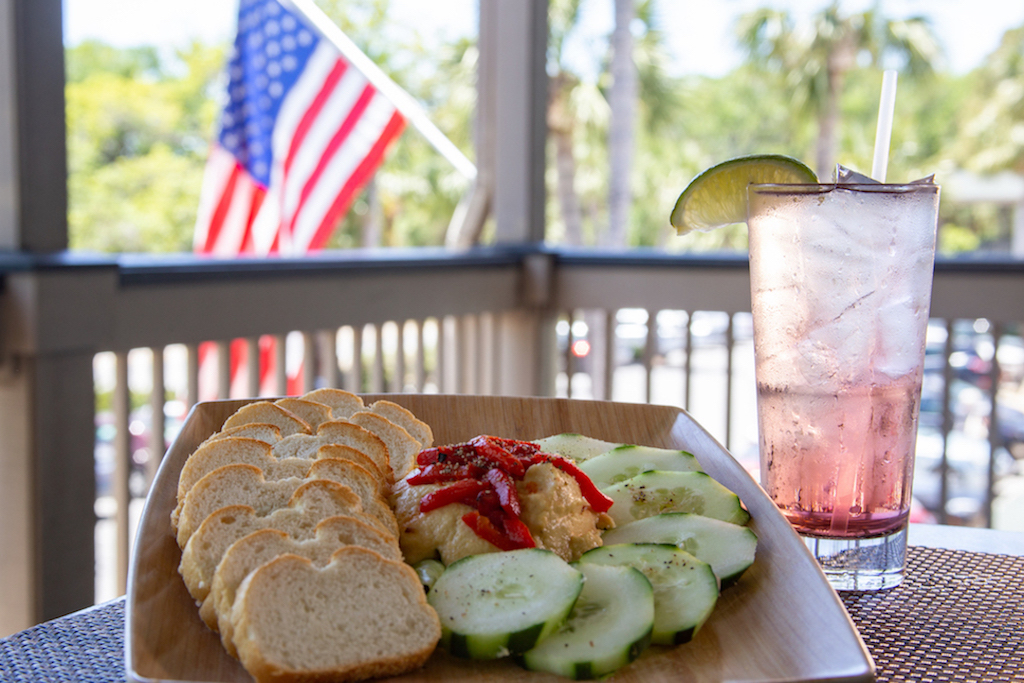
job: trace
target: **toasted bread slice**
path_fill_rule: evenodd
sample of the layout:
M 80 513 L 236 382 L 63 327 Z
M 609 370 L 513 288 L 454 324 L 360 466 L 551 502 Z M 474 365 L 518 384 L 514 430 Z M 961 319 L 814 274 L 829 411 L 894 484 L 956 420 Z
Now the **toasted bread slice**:
M 238 587 L 248 574 L 276 557 L 287 553 L 310 559 L 316 567 L 326 565 L 335 551 L 344 546 L 353 545 L 368 548 L 393 561 L 402 561 L 401 553 L 394 541 L 355 517 L 337 516 L 325 519 L 317 525 L 314 538 L 306 540 L 296 540 L 280 530 L 268 529 L 255 532 L 240 539 L 229 547 L 217 567 L 210 593 L 203 602 L 200 615 L 210 627 L 220 631 L 225 648 L 231 656 L 235 656 L 230 617 Z
M 222 431 L 240 425 L 254 423 L 268 423 L 276 426 L 280 429 L 282 437 L 297 433 L 312 433 L 312 428 L 303 420 L 284 408 L 269 401 L 258 401 L 246 405 L 239 409 L 227 419 L 222 427 Z
M 377 435 L 387 446 L 390 464 L 393 475 L 395 481 L 402 479 L 415 467 L 416 457 L 420 450 L 420 442 L 415 439 L 402 427 L 376 413 L 365 411 L 356 413 L 350 416 L 349 421 Z
M 291 397 L 287 397 L 278 400 L 273 403 L 287 410 L 303 420 L 310 426 L 311 430 L 315 432 L 316 428 L 322 423 L 332 419 L 331 411 L 330 407 L 320 403 L 300 398 Z
M 263 529 L 278 529 L 297 539 L 312 538 L 317 524 L 324 519 L 334 516 L 352 516 L 376 527 L 376 522 L 362 511 L 358 497 L 348 488 L 329 480 L 311 480 L 297 489 L 287 505 L 265 516 L 260 516 L 251 505 L 233 505 L 219 509 L 205 519 L 191 536 L 183 550 L 179 570 L 191 595 L 200 603 L 208 595 L 216 567 L 224 553 L 231 544 L 250 533 Z
M 420 442 L 420 448 L 429 448 L 433 443 L 433 435 L 430 426 L 416 417 L 411 411 L 393 402 L 385 400 L 378 400 L 369 406 L 370 411 L 380 415 L 401 426 L 415 439 Z
M 216 432 L 205 440 L 204 444 L 216 440 L 233 437 L 252 438 L 270 444 L 280 441 L 282 437 L 280 428 L 275 425 L 267 423 L 249 423 L 235 426 Z
M 303 395 L 303 399 L 323 404 L 331 408 L 332 416 L 334 420 L 345 418 L 356 412 L 365 408 L 362 398 L 355 394 L 344 390 L 333 388 L 321 388 L 309 392 Z
M 260 683 L 308 680 L 355 681 L 372 677 L 396 675 L 423 666 L 438 643 L 442 631 L 436 612 L 430 607 L 413 569 L 403 563 L 390 561 L 371 550 L 352 546 L 338 550 L 329 565 L 317 569 L 310 560 L 285 554 L 252 572 L 239 587 L 232 613 L 233 632 L 239 658 L 245 668 Z

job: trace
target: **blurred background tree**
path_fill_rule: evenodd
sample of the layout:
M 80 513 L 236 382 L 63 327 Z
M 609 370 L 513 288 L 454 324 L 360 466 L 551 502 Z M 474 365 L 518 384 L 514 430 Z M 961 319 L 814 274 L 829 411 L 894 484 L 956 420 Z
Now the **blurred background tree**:
M 1024 26 L 1007 32 L 993 54 L 972 73 L 951 75 L 924 18 L 895 20 L 876 9 L 847 15 L 833 2 L 805 26 L 773 8 L 744 15 L 735 26 L 737 44 L 746 49 L 747 61 L 721 76 L 673 75 L 659 11 L 666 0 L 618 0 L 618 23 L 600 40 L 580 40 L 582 17 L 601 3 L 612 9 L 617 0 L 550 0 L 547 242 L 567 245 L 662 248 L 670 251 L 746 249 L 746 230 L 741 226 L 676 238 L 666 220 L 677 195 L 695 174 L 717 161 L 742 154 L 776 152 L 796 156 L 830 174 L 835 161 L 862 171 L 870 168 L 882 66 L 896 66 L 901 73 L 888 178 L 903 182 L 937 172 L 942 179 L 960 168 L 987 175 L 1006 170 L 1024 174 Z M 89 41 L 66 49 L 70 230 L 73 250 L 114 251 L 189 251 L 205 156 L 220 108 L 226 45 L 189 45 L 168 56 L 152 48 L 119 49 Z M 429 45 L 416 29 L 395 20 L 389 0 L 317 0 L 332 19 L 399 84 L 424 104 L 436 124 L 472 159 L 477 51 L 475 37 L 461 37 Z M 342 220 L 327 247 L 442 245 L 451 215 L 469 183 L 411 129 L 398 139 L 373 181 Z M 1011 222 L 1004 208 L 942 202 L 940 246 L 944 253 L 1004 248 Z M 623 92 L 636 92 L 632 108 L 615 104 Z M 623 41 L 631 47 L 613 50 L 615 32 Z

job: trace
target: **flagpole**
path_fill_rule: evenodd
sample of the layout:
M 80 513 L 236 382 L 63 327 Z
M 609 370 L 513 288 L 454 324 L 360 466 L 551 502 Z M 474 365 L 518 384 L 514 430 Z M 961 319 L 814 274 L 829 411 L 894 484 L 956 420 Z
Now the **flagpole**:
M 421 104 L 399 86 L 356 46 L 354 42 L 311 0 L 279 0 L 283 5 L 290 6 L 309 20 L 324 39 L 330 41 L 348 61 L 360 71 L 378 91 L 393 103 L 396 108 L 427 140 L 437 151 L 468 179 L 473 180 L 477 174 L 476 166 L 431 122 Z

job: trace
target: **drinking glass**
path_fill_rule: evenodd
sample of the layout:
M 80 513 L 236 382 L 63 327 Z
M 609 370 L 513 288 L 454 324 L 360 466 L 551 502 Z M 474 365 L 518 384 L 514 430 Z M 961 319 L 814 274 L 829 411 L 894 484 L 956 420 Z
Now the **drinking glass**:
M 908 184 L 751 185 L 748 189 L 751 285 L 762 485 L 805 541 L 836 589 L 873 590 L 899 585 L 903 575 L 936 236 L 939 188 L 931 182 Z

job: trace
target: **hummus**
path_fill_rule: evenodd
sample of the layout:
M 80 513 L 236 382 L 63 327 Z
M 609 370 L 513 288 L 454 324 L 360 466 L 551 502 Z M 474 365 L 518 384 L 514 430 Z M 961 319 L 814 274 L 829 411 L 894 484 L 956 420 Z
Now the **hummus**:
M 574 561 L 583 553 L 602 544 L 600 530 L 613 525 L 607 514 L 594 512 L 584 498 L 579 485 L 573 477 L 549 463 L 540 463 L 529 467 L 521 480 L 515 483 L 522 507 L 521 519 L 530 530 L 537 547 L 551 550 L 567 561 Z M 453 503 L 426 513 L 420 512 L 420 502 L 428 493 L 443 488 L 447 484 L 426 484 L 411 486 L 404 480 L 394 485 L 393 502 L 400 529 L 400 544 L 406 561 L 410 564 L 437 557 L 446 565 L 469 555 L 499 551 L 497 547 L 477 535 L 461 518 L 474 509 L 462 503 Z

